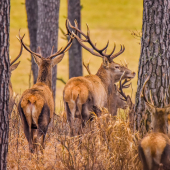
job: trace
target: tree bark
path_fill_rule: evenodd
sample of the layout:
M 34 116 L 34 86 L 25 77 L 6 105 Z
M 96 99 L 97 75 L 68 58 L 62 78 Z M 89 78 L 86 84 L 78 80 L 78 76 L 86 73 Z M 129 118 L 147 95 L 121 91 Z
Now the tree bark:
M 82 71 L 82 50 L 81 46 L 75 38 L 71 47 L 69 50 L 69 78 L 74 77 L 82 76 L 83 72 Z M 74 24 L 74 20 L 76 19 L 78 23 L 78 28 L 81 29 L 81 11 L 80 0 L 68 0 L 68 18 L 73 26 Z
M 147 89 L 146 92 L 146 96 L 149 97 L 149 90 L 151 90 L 152 98 L 155 106 L 160 107 L 164 106 L 164 98 L 166 93 L 167 99 L 167 103 L 169 96 L 168 89 L 170 82 L 169 76 L 170 72 L 170 41 L 170 12 L 169 14 L 170 8 L 170 1 L 166 0 L 144 0 L 143 7 L 144 5 L 143 16 L 142 36 L 141 41 L 141 52 L 139 61 L 138 80 L 138 87 L 136 95 L 135 110 L 135 129 L 139 131 L 142 136 L 148 131 L 150 130 L 151 115 L 149 111 L 145 106 L 143 99 L 140 96 L 141 91 L 145 80 L 148 75 L 151 75 L 150 79 L 146 85 Z
M 0 3 L 0 49 L 0 95 L 0 168 L 1 170 L 6 169 L 7 165 L 7 161 L 6 161 L 8 149 L 8 135 L 9 127 L 8 112 L 9 92 L 8 88 L 9 82 L 9 36 L 10 15 L 10 0 L 1 0 Z
M 26 5 L 27 17 L 29 33 L 30 43 L 30 49 L 35 52 L 36 52 L 37 48 L 37 27 L 38 13 L 38 9 L 37 0 L 26 0 Z M 38 73 L 38 67 L 33 58 L 32 56 L 31 58 L 31 67 L 33 75 L 33 83 L 35 84 L 37 79 Z
M 53 45 L 54 47 L 53 52 L 54 54 L 57 50 L 58 40 L 58 29 L 59 13 L 59 9 L 60 1 L 58 0 L 47 0 L 49 1 L 43 0 L 37 0 L 38 4 L 38 21 L 37 40 L 37 47 L 38 45 L 41 49 L 41 52 L 43 57 L 47 57 L 50 56 Z M 54 100 L 55 102 L 56 86 L 57 67 L 58 66 L 54 66 L 52 72 L 52 88 Z

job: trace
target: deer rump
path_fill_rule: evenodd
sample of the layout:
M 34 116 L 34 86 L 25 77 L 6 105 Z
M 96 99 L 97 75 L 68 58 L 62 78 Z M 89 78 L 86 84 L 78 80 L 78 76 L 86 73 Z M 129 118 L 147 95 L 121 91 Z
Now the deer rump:
M 47 132 L 48 126 L 52 117 L 54 109 L 52 94 L 50 90 L 48 90 L 48 87 L 46 87 L 34 85 L 33 88 L 26 90 L 23 94 L 21 98 L 18 106 L 18 110 L 20 114 L 22 122 L 24 128 L 24 132 L 27 139 L 32 148 L 34 149 L 36 148 L 31 145 L 38 142 L 42 144 L 43 147 L 44 140 L 46 132 Z
M 142 162 L 143 166 L 143 170 L 162 170 L 163 167 L 163 170 L 170 170 L 170 143 L 169 139 L 165 134 L 161 133 L 154 133 L 154 132 L 145 136 L 140 143 L 138 148 L 139 152 L 139 156 Z
M 87 75 L 89 76 L 71 78 L 66 85 L 64 89 L 63 95 L 64 99 L 65 110 L 67 114 L 67 120 L 69 121 L 70 125 L 71 126 L 72 126 L 74 119 L 77 118 L 82 120 L 82 124 L 84 127 L 84 123 L 90 119 L 91 113 L 89 112 L 95 112 L 95 113 L 98 117 L 100 111 L 96 108 L 101 107 L 106 107 L 107 103 L 107 95 L 103 85 L 102 85 L 101 81 L 97 76 L 93 75 Z

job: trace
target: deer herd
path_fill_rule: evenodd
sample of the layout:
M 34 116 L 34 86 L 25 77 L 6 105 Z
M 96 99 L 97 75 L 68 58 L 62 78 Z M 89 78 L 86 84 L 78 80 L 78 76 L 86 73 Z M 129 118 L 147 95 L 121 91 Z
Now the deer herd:
M 90 75 L 71 78 L 66 84 L 63 91 L 63 98 L 65 111 L 67 116 L 67 120 L 70 126 L 70 135 L 73 136 L 82 134 L 87 121 L 90 120 L 93 112 L 98 116 L 102 115 L 100 108 L 106 107 L 112 116 L 116 116 L 118 108 L 126 109 L 129 106 L 129 122 L 131 129 L 133 129 L 134 119 L 134 105 L 129 95 L 125 95 L 122 89 L 130 87 L 129 81 L 135 77 L 135 72 L 128 69 L 127 64 L 119 64 L 113 61 L 114 59 L 124 52 L 125 48 L 122 44 L 119 52 L 115 53 L 116 46 L 115 43 L 111 54 L 106 54 L 109 43 L 109 41 L 104 48 L 98 49 L 91 39 L 89 29 L 87 24 L 87 35 L 80 30 L 76 21 L 74 26 L 66 19 L 66 27 L 69 40 L 66 46 L 55 53 L 52 51 L 49 57 L 45 58 L 40 54 L 32 51 L 26 46 L 23 40 L 24 36 L 20 37 L 20 32 L 18 38 L 21 44 L 20 53 L 10 64 L 10 75 L 13 70 L 16 69 L 20 62 L 13 64 L 18 60 L 22 53 L 23 47 L 32 55 L 38 67 L 38 75 L 37 82 L 31 88 L 24 91 L 19 101 L 18 108 L 26 138 L 29 144 L 29 148 L 32 153 L 40 147 L 41 153 L 44 148 L 44 142 L 46 133 L 50 122 L 53 117 L 54 111 L 54 101 L 52 93 L 52 68 L 62 60 L 65 54 L 71 46 L 74 39 L 76 39 L 81 46 L 95 56 L 102 58 L 102 64 L 95 75 L 91 74 L 88 64 L 87 66 L 83 63 L 89 74 Z M 140 141 L 138 149 L 140 158 L 142 162 L 144 170 L 153 170 L 170 169 L 170 142 L 167 129 L 170 129 L 170 118 L 169 113 L 170 105 L 168 105 L 163 108 L 158 108 L 148 101 L 145 95 L 146 84 L 150 77 L 148 77 L 143 86 L 141 96 L 144 100 L 147 106 L 152 109 L 152 116 L 153 132 L 149 133 Z M 13 95 L 12 85 L 10 80 L 9 87 L 10 96 L 9 105 L 9 110 L 11 113 L 15 102 Z M 75 125 L 75 119 L 79 119 L 80 124 Z M 114 84 L 119 82 L 119 88 Z

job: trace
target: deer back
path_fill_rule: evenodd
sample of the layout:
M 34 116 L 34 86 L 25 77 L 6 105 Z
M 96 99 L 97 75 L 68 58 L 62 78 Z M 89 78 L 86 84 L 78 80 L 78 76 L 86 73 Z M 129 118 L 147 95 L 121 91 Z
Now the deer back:
M 164 170 L 168 167 L 170 167 L 170 152 L 166 152 L 170 150 L 170 141 L 167 134 L 168 134 L 167 127 L 168 129 L 168 117 L 170 104 L 161 108 L 156 107 L 150 98 L 151 102 L 149 102 L 145 94 L 146 87 L 145 87 L 148 80 L 149 80 L 150 76 L 148 76 L 143 86 L 141 95 L 144 99 L 144 100 L 148 107 L 150 107 L 152 111 L 152 120 L 153 132 L 152 132 L 144 137 L 141 141 L 139 145 L 139 155 L 143 164 L 143 169 L 148 170 L 154 170 L 163 168 Z
M 51 91 L 49 87 L 43 83 L 38 83 L 34 85 L 33 86 L 32 88 L 28 89 L 25 91 L 24 92 L 21 97 L 21 107 L 25 110 L 28 104 L 30 103 L 35 104 L 35 105 L 37 109 L 37 118 L 38 118 L 45 103 L 46 104 L 47 104 L 49 108 L 50 112 L 50 118 L 52 118 L 54 111 L 54 105 L 53 96 Z
M 163 167 L 163 169 L 166 170 L 167 168 L 165 167 L 170 167 L 170 152 L 167 151 L 170 151 L 170 141 L 167 135 L 166 135 L 162 133 L 158 133 L 152 132 L 144 137 L 140 143 L 138 148 L 139 154 L 139 156 L 142 162 L 143 166 L 143 170 L 158 170 L 162 165 Z

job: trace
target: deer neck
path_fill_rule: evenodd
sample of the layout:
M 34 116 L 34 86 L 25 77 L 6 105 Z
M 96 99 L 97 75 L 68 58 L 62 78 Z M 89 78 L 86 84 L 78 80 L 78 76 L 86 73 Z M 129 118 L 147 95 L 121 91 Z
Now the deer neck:
M 113 90 L 114 88 L 115 90 L 114 86 L 115 82 L 114 76 L 112 76 L 112 75 L 109 70 L 109 69 L 104 68 L 104 67 L 102 64 L 101 66 L 96 74 L 101 80 L 105 88 L 109 95 L 110 94 L 111 94 Z
M 52 69 L 51 69 L 47 67 L 43 67 L 45 66 L 41 67 L 40 66 L 37 80 L 37 83 L 41 82 L 42 83 L 46 84 L 50 89 L 51 91 L 52 89 Z
M 167 122 L 165 116 L 160 116 L 162 117 L 155 118 L 155 120 L 153 122 L 153 131 L 156 132 L 167 134 Z

